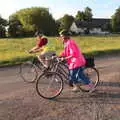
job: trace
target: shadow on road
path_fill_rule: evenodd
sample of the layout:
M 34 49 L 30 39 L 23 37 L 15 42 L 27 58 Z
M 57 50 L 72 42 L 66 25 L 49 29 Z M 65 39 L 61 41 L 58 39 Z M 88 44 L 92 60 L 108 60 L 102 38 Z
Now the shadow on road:
M 103 86 L 114 87 L 120 87 L 120 82 L 100 82 L 99 86 Z

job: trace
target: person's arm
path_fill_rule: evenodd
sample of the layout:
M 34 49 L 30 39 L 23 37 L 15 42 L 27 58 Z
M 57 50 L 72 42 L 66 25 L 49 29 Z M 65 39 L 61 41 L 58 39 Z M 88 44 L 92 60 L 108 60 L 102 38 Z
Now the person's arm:
M 66 56 L 65 53 L 65 48 L 60 54 L 60 56 L 62 61 L 72 58 L 72 55 Z M 68 48 L 69 50 L 69 45 Z
M 33 53 L 38 52 L 44 50 L 40 47 L 38 46 L 33 47 L 30 51 L 29 49 L 29 53 Z
M 72 55 L 69 56 L 64 58 L 67 59 L 73 58 L 72 57 Z
M 68 54 L 67 52 L 68 56 L 63 59 L 67 59 L 66 60 L 71 58 L 75 56 L 76 55 L 75 51 L 76 47 L 75 49 L 75 44 L 71 43 L 69 43 L 68 46 Z

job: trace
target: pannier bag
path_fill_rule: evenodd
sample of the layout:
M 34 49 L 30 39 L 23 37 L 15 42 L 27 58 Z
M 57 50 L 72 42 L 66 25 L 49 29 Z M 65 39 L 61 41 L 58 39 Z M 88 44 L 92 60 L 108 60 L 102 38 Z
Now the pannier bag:
M 94 57 L 92 56 L 88 56 L 90 57 L 85 57 L 86 61 L 86 62 L 85 66 L 88 67 L 95 67 Z

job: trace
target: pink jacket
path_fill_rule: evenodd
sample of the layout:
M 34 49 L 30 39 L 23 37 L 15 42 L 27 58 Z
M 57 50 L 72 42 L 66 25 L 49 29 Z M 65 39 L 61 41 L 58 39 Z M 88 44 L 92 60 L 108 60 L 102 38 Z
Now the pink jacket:
M 64 49 L 62 53 L 61 52 L 61 56 L 66 56 L 64 57 L 73 56 L 71 58 L 67 59 L 67 61 L 69 69 L 73 69 L 79 67 L 84 66 L 86 62 L 85 59 L 77 45 L 74 41 L 70 39 L 69 41 L 68 39 L 68 41 L 64 43 Z

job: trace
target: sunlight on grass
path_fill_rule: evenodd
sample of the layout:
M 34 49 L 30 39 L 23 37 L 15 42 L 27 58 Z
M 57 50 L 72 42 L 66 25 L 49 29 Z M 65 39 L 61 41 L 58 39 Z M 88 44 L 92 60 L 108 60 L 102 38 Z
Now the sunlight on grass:
M 24 62 L 25 57 L 26 58 L 31 56 L 33 56 L 29 54 L 24 51 L 31 49 L 35 44 L 35 38 L 23 38 L 9 39 L 5 38 L 7 39 L 0 39 L 0 65 L 7 64 L 7 63 L 10 64 L 10 63 L 13 64 L 21 62 L 22 58 Z M 120 36 L 81 36 L 77 37 L 72 37 L 72 39 L 74 39 L 83 52 L 87 54 L 88 53 L 98 54 L 99 56 L 100 51 L 108 52 L 114 50 L 120 50 Z M 63 48 L 63 45 L 61 41 L 56 39 L 55 37 L 49 37 L 49 41 L 51 48 L 51 49 L 55 50 L 58 55 Z

